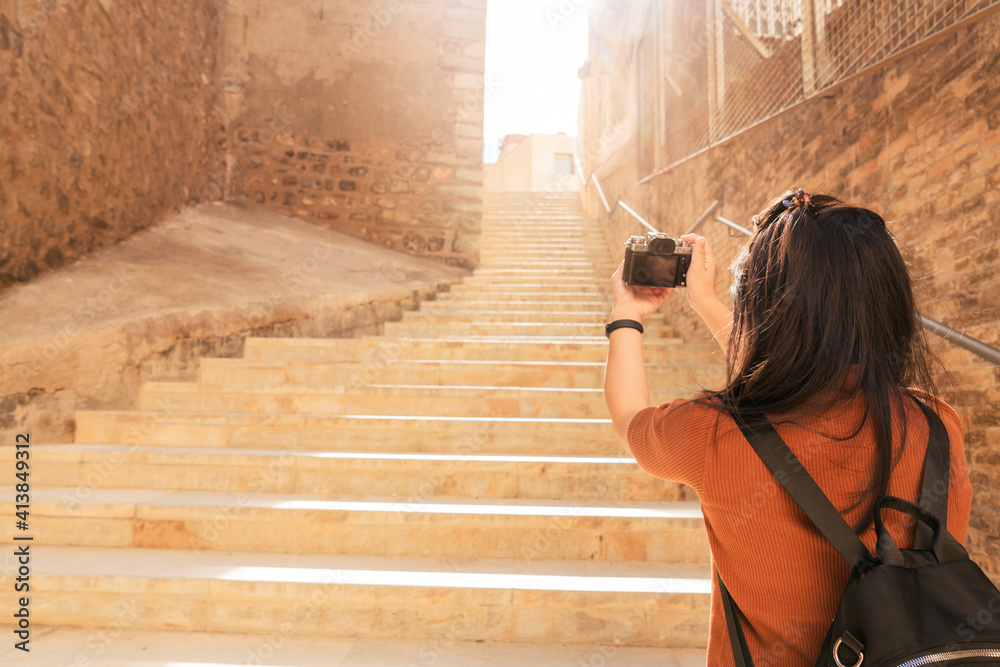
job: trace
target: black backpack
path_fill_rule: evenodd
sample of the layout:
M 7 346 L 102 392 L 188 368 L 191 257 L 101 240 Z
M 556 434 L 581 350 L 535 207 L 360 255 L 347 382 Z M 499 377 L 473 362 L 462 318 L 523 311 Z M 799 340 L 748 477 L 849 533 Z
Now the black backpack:
M 876 514 L 877 557 L 873 557 L 763 415 L 733 415 L 736 423 L 767 467 L 817 528 L 851 567 L 851 575 L 815 667 L 899 667 L 1000 665 L 1000 592 L 946 529 L 950 453 L 946 428 L 934 411 L 917 400 L 927 417 L 930 431 L 918 505 L 889 495 L 879 502 Z M 736 667 L 754 666 L 738 616 L 738 608 L 719 576 L 719 583 Z M 882 511 L 897 510 L 918 521 L 914 549 L 900 550 L 883 524 Z

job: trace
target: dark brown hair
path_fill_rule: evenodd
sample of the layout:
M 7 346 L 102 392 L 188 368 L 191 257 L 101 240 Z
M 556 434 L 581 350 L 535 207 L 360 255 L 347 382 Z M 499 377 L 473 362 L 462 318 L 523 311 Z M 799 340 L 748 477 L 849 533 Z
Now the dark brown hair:
M 854 437 L 870 420 L 876 436 L 877 451 L 871 479 L 852 509 L 863 504 L 869 509 L 854 529 L 861 531 L 873 522 L 875 502 L 886 494 L 893 465 L 892 416 L 895 410 L 905 424 L 904 397 L 913 386 L 935 393 L 926 341 L 918 319 L 911 280 L 904 260 L 882 217 L 867 208 L 846 205 L 828 195 L 807 195 L 800 191 L 787 193 L 769 202 L 754 219 L 754 233 L 733 262 L 733 326 L 727 344 L 727 386 L 708 395 L 711 401 L 738 415 L 745 410 L 785 416 L 776 421 L 795 421 L 808 404 L 808 412 L 833 409 L 838 396 L 861 394 L 865 409 L 855 432 L 842 439 Z

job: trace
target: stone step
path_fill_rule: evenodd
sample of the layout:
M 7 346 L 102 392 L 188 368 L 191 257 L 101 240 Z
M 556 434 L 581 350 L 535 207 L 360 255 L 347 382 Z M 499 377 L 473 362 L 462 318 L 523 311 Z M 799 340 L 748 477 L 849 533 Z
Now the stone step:
M 489 246 L 491 251 L 516 251 L 521 249 L 542 252 L 553 250 L 582 251 L 592 251 L 596 253 L 608 254 L 608 246 L 602 237 L 592 236 L 584 238 L 552 239 L 529 235 L 520 235 L 510 238 L 489 238 Z
M 592 262 L 587 262 L 577 266 L 569 266 L 564 264 L 551 262 L 544 262 L 535 266 L 493 265 L 480 267 L 473 272 L 473 276 L 492 276 L 523 275 L 529 279 L 534 276 L 537 281 L 550 281 L 553 277 L 564 276 L 576 278 L 588 277 L 595 281 L 608 282 L 618 265 L 603 265 Z
M 493 246 L 498 253 L 508 254 L 526 251 L 536 252 L 544 257 L 559 257 L 551 254 L 551 250 L 565 250 L 572 253 L 581 253 L 590 259 L 621 262 L 622 256 L 614 254 L 609 254 L 606 246 L 595 242 L 584 245 L 578 244 L 551 246 L 540 246 L 536 244 L 511 243 L 497 244 Z
M 566 418 L 449 417 L 405 414 L 397 415 L 275 415 L 118 411 L 77 411 L 76 416 L 76 438 L 78 442 L 187 447 L 240 448 L 260 448 L 291 447 L 300 450 L 493 454 L 536 454 L 580 456 L 616 456 L 622 452 L 608 419 Z
M 604 418 L 608 417 L 603 388 L 576 388 L 518 387 L 463 385 L 415 385 L 371 384 L 361 381 L 355 384 L 333 386 L 229 385 L 174 382 L 145 382 L 140 391 L 139 410 L 150 412 L 218 413 L 224 412 L 274 415 L 394 415 L 403 406 L 412 415 L 477 417 Z M 652 401 L 658 405 L 686 396 L 686 392 L 671 391 L 667 389 L 652 393 Z
M 521 339 L 507 337 L 421 338 L 406 339 L 378 338 L 343 339 L 311 339 L 247 338 L 244 347 L 244 358 L 309 361 L 377 361 L 384 358 L 401 359 L 456 359 L 510 361 L 606 361 L 608 341 L 603 334 L 594 337 L 558 338 L 533 337 Z M 653 339 L 644 343 L 644 352 L 650 363 L 662 363 L 683 358 L 690 363 L 718 363 L 722 357 L 722 350 L 712 344 L 685 344 L 679 339 Z
M 509 220 L 529 220 L 547 223 L 564 220 L 577 220 L 592 224 L 596 224 L 595 220 L 584 215 L 578 206 L 541 206 L 531 203 L 518 202 L 511 206 L 494 210 L 491 206 L 484 214 L 483 218 L 493 222 Z
M 525 217 L 517 215 L 505 216 L 484 216 L 483 230 L 488 231 L 525 230 L 523 231 L 545 230 L 584 231 L 596 233 L 603 233 L 600 225 L 593 220 L 570 214 L 559 216 L 547 216 L 543 219 L 535 216 Z
M 581 457 L 530 455 L 502 456 L 464 454 L 376 453 L 281 449 L 231 449 L 83 444 L 32 446 L 33 488 L 55 487 L 124 488 L 201 491 L 248 491 L 256 493 L 370 495 L 396 499 L 471 498 L 603 501 L 637 500 L 662 501 L 697 501 L 693 489 L 678 483 L 667 483 L 644 472 L 631 457 Z
M 506 251 L 529 250 L 540 252 L 551 250 L 581 251 L 589 253 L 593 256 L 607 256 L 608 248 L 603 238 L 596 235 L 589 235 L 567 238 L 554 238 L 544 235 L 525 233 L 521 234 L 513 233 L 501 235 L 484 236 L 483 243 L 488 245 L 492 251 Z
M 29 654 L 8 645 L 0 647 L 0 662 L 15 667 L 67 667 L 66 655 L 78 656 L 76 664 L 109 667 L 161 667 L 168 665 L 187 667 L 234 667 L 280 663 L 303 667 L 415 667 L 414 656 L 423 656 L 426 664 L 451 665 L 543 665 L 547 667 L 576 667 L 595 664 L 612 664 L 618 667 L 706 667 L 706 650 L 634 647 L 611 644 L 579 644 L 575 645 L 472 641 L 458 642 L 452 640 L 337 638 L 306 636 L 288 636 L 279 632 L 249 634 L 140 630 L 125 628 L 119 621 L 131 619 L 131 607 L 122 606 L 122 619 L 107 619 L 104 625 L 114 627 L 114 641 L 96 641 L 94 628 L 46 627 L 43 642 L 32 646 Z
M 593 266 L 589 265 L 578 267 L 556 266 L 548 264 L 544 266 L 521 268 L 514 267 L 506 268 L 489 268 L 477 269 L 471 273 L 475 276 L 507 276 L 511 275 L 522 276 L 529 279 L 534 277 L 537 281 L 560 276 L 571 276 L 575 278 L 590 278 L 597 281 L 599 275 L 605 275 L 596 271 Z
M 145 547 L 184 550 L 238 551 L 263 553 L 348 554 L 472 559 L 487 558 L 684 563 L 708 562 L 709 548 L 698 503 L 671 501 L 583 501 L 567 500 L 436 498 L 383 499 L 369 494 L 361 497 L 237 492 L 88 488 L 85 494 L 75 487 L 33 488 L 30 519 L 33 537 L 47 546 Z M 7 516 L 14 516 L 14 487 L 0 487 L 4 499 L 0 506 Z
M 514 325 L 524 327 L 535 327 L 557 325 L 579 326 L 584 325 L 601 326 L 599 330 L 593 330 L 591 334 L 603 333 L 603 325 L 609 321 L 610 307 L 601 309 L 578 311 L 518 311 L 518 300 L 513 298 L 500 300 L 507 305 L 496 310 L 466 310 L 461 299 L 449 300 L 442 303 L 453 303 L 456 309 L 445 312 L 411 311 L 404 314 L 402 321 L 390 323 L 394 325 L 408 325 L 412 328 L 406 333 L 411 337 L 422 337 L 421 332 L 431 330 L 439 325 L 472 324 Z M 664 324 L 667 318 L 661 314 L 645 318 L 644 330 L 671 328 Z M 510 333 L 517 333 L 511 329 Z
M 594 225 L 598 224 L 596 220 L 588 217 L 578 208 L 563 206 L 552 207 L 518 203 L 513 206 L 498 210 L 489 209 L 483 213 L 484 224 L 500 225 L 509 222 L 536 222 L 540 224 L 552 224 L 566 222 L 578 222 L 589 225 Z
M 489 262 L 481 261 L 480 266 L 492 269 L 509 267 L 518 268 L 527 268 L 538 267 L 542 268 L 561 267 L 568 267 L 572 268 L 585 267 L 590 267 L 594 264 L 591 260 L 585 257 L 571 258 L 561 258 L 557 262 L 547 258 L 541 257 L 537 259 L 528 259 L 511 256 L 503 260 L 494 258 Z
M 548 278 L 542 279 L 529 279 L 514 276 L 506 277 L 479 277 L 471 276 L 464 278 L 462 283 L 452 286 L 457 287 L 463 284 L 463 288 L 472 291 L 483 290 L 488 291 L 509 290 L 514 291 L 524 289 L 530 285 L 535 291 L 544 291 L 555 296 L 560 292 L 594 291 L 609 296 L 611 287 L 610 275 L 587 280 L 576 278 L 571 278 L 555 281 Z M 421 304 L 431 302 L 426 301 Z
M 329 385 L 349 383 L 422 384 L 452 385 L 457 384 L 488 384 L 498 386 L 524 386 L 566 388 L 602 388 L 605 363 L 601 362 L 517 362 L 460 360 L 446 361 L 422 359 L 411 360 L 387 359 L 377 364 L 366 362 L 335 362 L 329 363 L 236 359 L 201 359 L 200 382 L 219 384 L 248 384 Z M 665 365 L 647 364 L 647 376 L 650 387 L 676 388 L 694 395 L 699 388 L 721 386 L 725 373 L 716 365 L 694 366 L 682 362 Z
M 192 551 L 144 548 L 120 549 L 38 545 L 32 559 L 32 619 L 36 627 L 126 628 L 137 630 L 245 633 L 264 637 L 259 644 L 298 636 L 423 639 L 423 653 L 409 655 L 412 665 L 416 655 L 440 656 L 438 649 L 458 641 L 479 641 L 684 648 L 703 648 L 707 642 L 711 572 L 706 564 L 682 565 L 449 559 Z M 302 664 L 278 652 L 275 664 Z M 237 664 L 260 664 L 244 655 Z M 190 665 L 202 664 L 209 656 L 198 655 Z M 77 645 L 67 655 L 79 655 L 84 649 Z
M 484 216 L 493 219 L 499 219 L 517 217 L 525 217 L 532 220 L 547 221 L 565 218 L 573 218 L 587 221 L 593 223 L 593 219 L 586 216 L 578 203 L 563 202 L 540 204 L 528 201 L 517 201 L 497 207 L 493 205 L 485 207 Z
M 519 226 L 510 225 L 500 229 L 483 228 L 482 237 L 491 250 L 496 243 L 505 242 L 523 243 L 527 246 L 543 243 L 548 246 L 567 246 L 573 244 L 592 242 L 605 242 L 604 233 L 598 228 L 582 228 L 576 225 L 537 227 L 531 225 Z
M 601 291 L 592 286 L 580 286 L 573 291 L 536 289 L 535 291 L 523 290 L 513 291 L 498 287 L 491 288 L 469 285 L 463 290 L 440 294 L 436 301 L 440 303 L 455 302 L 460 305 L 467 299 L 494 301 L 548 301 L 556 297 L 562 300 L 583 301 L 607 299 L 610 304 L 610 290 L 606 292 Z M 409 314 L 414 314 L 414 311 L 406 311 L 404 317 Z
M 419 325 L 439 321 L 491 321 L 514 322 L 552 322 L 563 321 L 586 322 L 607 322 L 610 306 L 598 309 L 591 307 L 586 307 L 580 310 L 545 311 L 541 310 L 521 310 L 517 302 L 512 300 L 486 307 L 472 309 L 466 307 L 464 301 L 449 302 L 450 307 L 405 312 L 403 321 L 413 322 L 413 329 L 409 337 L 418 337 L 422 329 Z M 652 321 L 663 321 L 661 317 Z
M 513 298 L 521 298 L 517 295 L 524 293 L 551 295 L 556 293 L 550 282 L 507 282 L 500 286 L 495 285 L 489 281 L 472 281 L 470 276 L 461 283 L 452 284 L 450 291 L 437 294 L 437 300 L 456 298 L 460 295 L 467 297 L 476 294 L 509 294 Z M 594 293 L 605 295 L 610 298 L 611 289 L 610 280 L 590 283 L 575 283 L 570 289 L 557 291 L 560 296 L 567 294 Z
M 481 335 L 504 336 L 599 336 L 604 334 L 607 316 L 600 322 L 470 322 L 435 322 L 427 320 L 414 331 L 416 320 L 412 319 L 401 322 L 389 322 L 384 325 L 384 335 L 398 337 L 418 334 L 422 337 Z M 646 323 L 644 327 L 644 340 L 672 337 L 673 327 Z
M 611 301 L 596 292 L 593 296 L 574 299 L 560 299 L 557 291 L 553 290 L 546 297 L 534 299 L 522 299 L 515 302 L 509 299 L 473 298 L 477 295 L 471 294 L 466 298 L 459 301 L 435 301 L 422 303 L 419 312 L 434 314 L 448 314 L 453 309 L 465 311 L 476 310 L 497 310 L 507 308 L 515 309 L 520 312 L 525 311 L 553 312 L 560 311 L 610 312 Z
M 541 266 L 554 266 L 586 264 L 591 266 L 602 263 L 608 264 L 612 261 L 606 257 L 578 251 L 563 253 L 554 253 L 548 252 L 528 254 L 520 252 L 513 252 L 482 255 L 480 259 L 480 266 L 486 268 L 513 262 L 530 263 Z
M 513 253 L 506 255 L 496 255 L 482 258 L 480 266 L 484 268 L 491 268 L 513 264 L 520 264 L 524 267 L 556 268 L 567 266 L 572 268 L 591 267 L 602 271 L 608 267 L 612 267 L 612 272 L 619 265 L 609 258 L 595 254 L 582 254 L 582 253 L 559 255 L 548 253 L 542 253 L 530 256 L 526 256 L 520 253 L 516 257 Z
M 503 272 L 510 271 L 551 273 L 560 271 L 581 274 L 590 273 L 610 276 L 617 267 L 617 263 L 613 264 L 609 261 L 577 260 L 554 260 L 550 259 L 534 260 L 516 260 L 512 259 L 504 262 L 494 261 L 481 263 L 480 267 L 473 273 L 484 272 Z
M 595 220 L 584 215 L 579 207 L 565 206 L 540 206 L 529 203 L 518 203 L 512 206 L 495 210 L 491 208 L 484 212 L 484 219 L 496 224 L 506 221 L 518 221 L 522 220 L 535 221 L 542 223 L 551 223 L 555 221 L 571 220 L 584 222 L 588 224 L 597 224 Z
M 607 272 L 591 269 L 592 274 L 589 281 L 578 275 L 573 275 L 572 280 L 573 285 L 587 283 L 600 287 L 610 287 L 610 279 L 615 269 Z M 553 287 L 550 275 L 524 275 L 520 276 L 505 276 L 503 282 L 510 284 L 544 284 L 550 291 Z M 492 275 L 488 277 L 471 274 L 455 285 L 481 284 L 492 285 L 498 280 L 498 276 Z M 558 285 L 565 285 L 561 281 Z M 552 268 L 558 268 L 555 264 Z
M 503 301 L 507 307 L 500 310 L 490 311 L 471 311 L 464 308 L 465 303 L 464 299 L 458 298 L 441 299 L 440 303 L 447 303 L 455 307 L 447 313 L 431 313 L 418 310 L 412 310 L 404 312 L 402 321 L 413 325 L 412 337 L 419 334 L 421 325 L 433 323 L 468 322 L 534 322 L 539 324 L 555 322 L 562 322 L 603 324 L 608 321 L 609 307 L 600 310 L 580 311 L 568 310 L 548 312 L 537 310 L 522 311 L 509 309 L 515 308 L 520 300 L 537 301 L 552 297 L 550 293 L 539 292 L 517 294 L 498 293 L 489 295 L 488 301 Z M 666 318 L 660 313 L 655 313 L 646 318 L 646 323 L 650 325 L 662 325 Z M 597 299 L 598 295 L 588 292 L 581 292 L 575 295 L 566 295 L 566 298 Z
M 531 247 L 527 247 L 518 252 L 510 251 L 504 252 L 492 249 L 484 249 L 481 255 L 481 260 L 486 262 L 486 258 L 528 258 L 541 260 L 554 258 L 563 259 L 579 258 L 584 259 L 591 259 L 595 258 L 606 259 L 608 258 L 600 253 L 596 254 L 590 254 L 578 249 L 567 249 L 563 248 L 544 250 L 537 250 Z
M 483 217 L 483 231 L 491 233 L 504 233 L 510 231 L 517 231 L 536 234 L 540 236 L 563 235 L 570 237 L 581 234 L 603 234 L 603 230 L 591 219 L 584 218 L 577 215 L 567 215 L 542 219 L 535 215 L 515 214 L 500 217 L 496 216 Z

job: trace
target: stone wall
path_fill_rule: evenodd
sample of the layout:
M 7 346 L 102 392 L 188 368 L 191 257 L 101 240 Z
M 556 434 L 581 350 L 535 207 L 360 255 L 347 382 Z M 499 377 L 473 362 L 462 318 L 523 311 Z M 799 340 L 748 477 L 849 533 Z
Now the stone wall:
M 184 0 L 156 4 L 144 0 L 14 0 L 0 3 L 0 288 L 32 279 L 38 273 L 59 267 L 99 247 L 113 244 L 190 204 L 221 197 L 225 174 L 223 105 L 221 86 L 222 3 Z
M 478 261 L 482 206 L 483 99 L 491 84 L 484 86 L 485 0 L 295 0 L 288 2 L 239 3 L 228 11 L 225 72 L 230 142 L 230 196 L 395 248 L 463 267 L 474 267 Z
M 675 235 L 683 233 L 714 200 L 721 201 L 717 212 L 745 226 L 766 200 L 792 186 L 832 194 L 883 213 L 911 259 L 923 313 L 1000 349 L 1000 13 L 992 12 L 980 20 L 938 38 L 732 138 L 640 185 L 634 143 L 596 168 L 610 202 L 621 198 L 662 230 Z M 934 347 L 953 372 L 954 384 L 943 376 L 938 381 L 943 394 L 965 417 L 967 451 L 975 493 L 968 542 L 972 555 L 1000 580 L 1000 369 L 947 343 L 935 342 Z M 588 214 L 601 219 L 610 251 L 620 258 L 625 237 L 645 231 L 620 208 L 607 216 L 592 185 L 584 195 Z M 691 340 L 708 338 L 703 326 L 676 294 L 666 305 L 679 335 Z M 744 238 L 711 221 L 701 231 L 711 239 L 721 267 L 726 267 Z M 729 274 L 722 270 L 718 286 L 720 295 L 727 299 Z M 596 126 L 580 140 L 585 147 L 600 139 Z

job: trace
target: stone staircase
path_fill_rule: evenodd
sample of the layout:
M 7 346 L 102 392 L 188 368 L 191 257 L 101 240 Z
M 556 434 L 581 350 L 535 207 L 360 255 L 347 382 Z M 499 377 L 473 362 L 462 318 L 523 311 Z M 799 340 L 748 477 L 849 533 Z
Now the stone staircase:
M 385 335 L 356 339 L 247 339 L 243 359 L 203 359 L 198 383 L 146 383 L 138 411 L 79 412 L 74 445 L 32 446 L 32 616 L 34 627 L 122 628 L 139 631 L 411 640 L 447 656 L 449 648 L 477 642 L 530 645 L 524 662 L 452 662 L 438 664 L 558 664 L 545 653 L 553 646 L 577 645 L 598 656 L 629 647 L 648 647 L 667 664 L 704 664 L 710 586 L 707 541 L 698 505 L 691 489 L 652 478 L 626 457 L 615 441 L 601 393 L 610 277 L 615 267 L 596 222 L 582 218 L 576 196 L 511 194 L 487 197 L 481 269 L 446 294 L 385 327 Z M 655 315 L 644 338 L 653 402 L 664 402 L 719 381 L 721 355 L 707 343 L 685 344 Z M 4 489 L 4 512 L 13 517 L 13 489 Z

